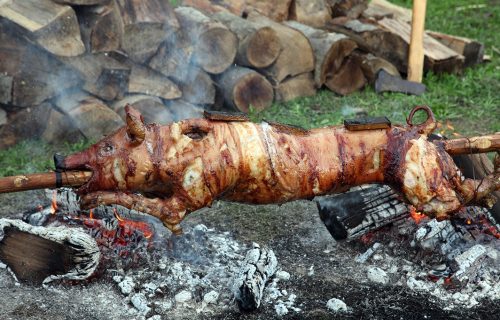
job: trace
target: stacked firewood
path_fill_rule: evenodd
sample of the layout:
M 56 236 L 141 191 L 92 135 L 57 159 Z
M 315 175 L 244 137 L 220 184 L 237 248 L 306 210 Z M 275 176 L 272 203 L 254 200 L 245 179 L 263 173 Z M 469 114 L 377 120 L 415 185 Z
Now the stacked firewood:
M 204 108 L 248 111 L 251 107 L 261 111 L 276 101 L 287 101 L 297 97 L 314 95 L 319 88 L 326 88 L 340 95 L 349 94 L 375 82 L 382 69 L 385 75 L 398 77 L 406 72 L 410 29 L 411 11 L 392 5 L 384 0 L 285 0 L 270 1 L 258 0 L 185 0 L 182 7 L 173 8 L 167 0 L 25 0 L 0 2 L 0 148 L 7 147 L 27 137 L 39 137 L 48 141 L 88 138 L 97 139 L 123 125 L 124 107 L 127 103 L 141 111 L 147 122 L 165 123 L 199 115 Z M 425 36 L 425 69 L 437 72 L 460 72 L 465 67 L 483 61 L 483 45 L 472 40 L 428 31 Z

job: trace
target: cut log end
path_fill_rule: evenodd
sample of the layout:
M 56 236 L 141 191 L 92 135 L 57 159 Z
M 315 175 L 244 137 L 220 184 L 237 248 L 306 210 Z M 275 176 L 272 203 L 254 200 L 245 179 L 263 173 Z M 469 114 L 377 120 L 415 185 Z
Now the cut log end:
M 360 66 L 357 60 L 352 57 L 348 57 L 345 62 L 340 68 L 338 72 L 332 77 L 327 78 L 325 85 L 331 90 L 338 94 L 343 95 L 347 95 L 356 91 L 364 87 L 366 83 L 366 79 Z
M 237 51 L 238 38 L 233 33 L 226 29 L 222 28 L 214 28 L 203 33 L 200 37 L 196 46 L 195 55 L 194 59 L 199 66 L 209 73 L 215 74 L 219 74 L 225 71 L 234 61 Z
M 274 90 L 270 83 L 263 77 L 256 73 L 251 73 L 242 78 L 234 87 L 233 92 L 233 101 L 238 110 L 244 112 L 248 112 L 251 106 L 252 107 L 259 111 L 268 107 L 272 104 L 274 97 Z
M 248 61 L 253 67 L 258 68 L 263 68 L 268 66 L 272 64 L 278 57 L 281 52 L 281 48 L 280 41 L 276 32 L 276 31 L 269 27 L 263 27 L 254 33 L 250 40 L 246 49 L 246 57 Z

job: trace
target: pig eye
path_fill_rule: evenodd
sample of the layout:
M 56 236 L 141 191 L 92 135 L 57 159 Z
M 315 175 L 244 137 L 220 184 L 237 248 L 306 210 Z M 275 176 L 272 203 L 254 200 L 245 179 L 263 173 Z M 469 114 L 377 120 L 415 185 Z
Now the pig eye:
M 101 149 L 101 152 L 106 155 L 106 154 L 110 154 L 114 152 L 114 148 L 113 145 L 109 144 L 105 144 Z

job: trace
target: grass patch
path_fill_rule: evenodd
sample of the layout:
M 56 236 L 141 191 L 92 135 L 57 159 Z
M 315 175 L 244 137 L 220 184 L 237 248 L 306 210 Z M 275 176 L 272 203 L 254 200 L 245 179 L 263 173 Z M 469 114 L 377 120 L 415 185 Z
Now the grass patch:
M 462 135 L 475 135 L 500 131 L 500 49 L 496 47 L 500 45 L 500 1 L 491 1 L 446 0 L 428 2 L 426 29 L 477 39 L 486 44 L 486 53 L 491 56 L 492 62 L 466 69 L 463 75 L 438 75 L 430 73 L 425 76 L 424 81 L 428 91 L 421 97 L 410 96 L 394 93 L 376 94 L 371 87 L 347 97 L 340 97 L 323 89 L 315 97 L 297 99 L 287 103 L 276 103 L 270 108 L 260 113 L 252 112 L 252 118 L 257 121 L 264 119 L 297 125 L 307 128 L 341 123 L 342 119 L 353 116 L 354 108 L 362 108 L 370 115 L 385 115 L 395 122 L 403 123 L 410 110 L 416 105 L 430 105 L 439 121 L 452 123 L 450 128 Z M 410 8 L 412 0 L 391 1 Z M 470 5 L 485 5 L 473 10 Z
M 21 174 L 27 174 L 37 172 L 44 172 L 50 170 L 54 170 L 53 156 L 55 152 L 60 152 L 63 154 L 68 154 L 83 150 L 92 144 L 92 141 L 82 140 L 76 143 L 65 143 L 59 146 L 51 145 L 39 140 L 27 140 L 21 142 L 10 148 L 4 150 L 0 150 L 0 176 L 7 176 Z

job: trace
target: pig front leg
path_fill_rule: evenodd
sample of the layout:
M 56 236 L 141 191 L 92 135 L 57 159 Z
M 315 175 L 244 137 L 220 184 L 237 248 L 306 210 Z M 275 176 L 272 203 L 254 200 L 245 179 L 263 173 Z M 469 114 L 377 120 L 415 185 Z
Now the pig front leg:
M 183 219 L 186 213 L 186 210 L 180 201 L 175 196 L 168 199 L 154 198 L 147 198 L 141 195 L 131 194 L 120 192 L 109 192 L 99 191 L 82 196 L 81 201 L 81 209 L 91 209 L 101 205 L 110 205 L 115 204 L 120 205 L 129 209 L 139 211 L 153 216 L 161 220 L 166 227 L 174 233 L 178 235 L 182 233 L 182 228 L 178 225 Z

